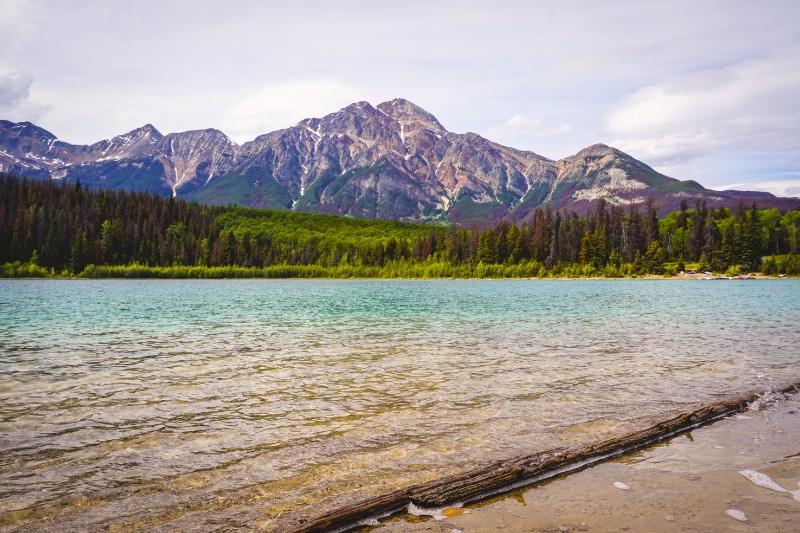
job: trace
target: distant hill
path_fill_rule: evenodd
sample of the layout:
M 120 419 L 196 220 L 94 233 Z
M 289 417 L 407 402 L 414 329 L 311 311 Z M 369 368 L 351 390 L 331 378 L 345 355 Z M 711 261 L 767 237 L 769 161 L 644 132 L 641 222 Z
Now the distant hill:
M 742 199 L 747 204 L 756 201 L 761 208 L 799 209 L 800 199 L 776 197 L 768 193 L 707 190 L 696 182 L 672 179 L 616 149 L 599 143 L 557 162 L 537 154 L 500 145 L 473 133 L 458 134 L 447 131 L 433 115 L 408 101 L 399 98 L 374 107 L 366 102 L 357 102 L 322 118 L 306 119 L 289 128 L 267 133 L 239 146 L 219 130 L 209 129 L 163 135 L 149 124 L 128 133 L 89 145 L 73 145 L 58 140 L 53 134 L 30 123 L 0 122 L 0 171 L 36 178 L 78 180 L 91 187 L 149 191 L 214 205 L 236 204 L 241 206 L 347 215 L 362 218 L 417 220 L 440 219 L 454 222 L 489 224 L 503 218 L 517 221 L 525 218 L 537 207 L 548 206 L 586 212 L 599 197 L 613 204 L 641 203 L 652 196 L 664 214 L 677 208 L 683 199 L 707 201 L 709 206 L 735 207 Z

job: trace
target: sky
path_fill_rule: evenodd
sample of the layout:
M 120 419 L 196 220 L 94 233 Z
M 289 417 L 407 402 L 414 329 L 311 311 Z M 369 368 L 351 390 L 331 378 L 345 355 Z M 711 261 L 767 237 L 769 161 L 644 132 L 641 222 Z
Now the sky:
M 402 96 L 434 114 L 447 129 L 456 133 L 475 132 L 497 142 L 558 160 L 594 143 L 607 143 L 677 179 L 693 179 L 712 189 L 762 190 L 785 196 L 800 196 L 800 3 L 795 0 L 726 1 L 473 1 L 409 0 L 389 2 L 374 0 L 302 1 L 0 0 L 0 119 L 34 122 L 68 143 L 92 143 L 152 123 L 163 133 L 215 127 L 240 143 L 307 118 L 323 116 L 362 99 L 374 104 Z

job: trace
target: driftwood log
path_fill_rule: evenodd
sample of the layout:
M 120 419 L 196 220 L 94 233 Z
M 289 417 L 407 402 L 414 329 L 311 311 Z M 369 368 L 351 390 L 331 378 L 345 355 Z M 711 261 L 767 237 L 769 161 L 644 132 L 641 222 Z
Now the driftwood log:
M 732 398 L 708 404 L 697 409 L 658 422 L 646 428 L 585 445 L 566 448 L 558 448 L 506 460 L 397 491 L 342 508 L 308 522 L 296 529 L 295 533 L 342 531 L 358 527 L 365 520 L 385 517 L 404 511 L 410 503 L 426 508 L 439 508 L 458 503 L 467 503 L 581 469 L 609 458 L 624 455 L 709 423 L 742 410 L 765 394 L 763 390 L 748 392 Z M 800 381 L 771 390 L 772 393 L 788 394 L 800 391 Z

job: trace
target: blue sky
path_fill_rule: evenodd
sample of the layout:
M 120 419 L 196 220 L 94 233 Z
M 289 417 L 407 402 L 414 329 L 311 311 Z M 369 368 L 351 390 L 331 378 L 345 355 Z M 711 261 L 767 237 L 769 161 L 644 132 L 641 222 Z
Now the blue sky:
M 321 116 L 360 99 L 376 104 L 397 97 L 407 98 L 434 114 L 452 132 L 474 131 L 493 140 L 555 159 L 569 155 L 599 141 L 623 150 L 673 177 L 696 180 L 709 188 L 765 190 L 782 195 L 800 195 L 800 1 L 735 2 L 731 1 L 614 2 L 580 1 L 459 1 L 236 1 L 0 0 L 0 119 L 33 121 L 69 143 L 92 143 L 152 122 L 162 133 L 216 127 L 240 143 L 308 117 Z

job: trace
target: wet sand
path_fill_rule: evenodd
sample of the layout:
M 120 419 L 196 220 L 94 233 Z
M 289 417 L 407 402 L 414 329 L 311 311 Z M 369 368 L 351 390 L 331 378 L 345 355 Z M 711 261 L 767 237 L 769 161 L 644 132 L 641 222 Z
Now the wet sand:
M 800 483 L 800 394 L 756 410 L 750 410 L 680 436 L 656 446 L 535 487 L 520 490 L 492 500 L 458 509 L 446 509 L 437 521 L 429 517 L 400 516 L 391 519 L 374 531 L 397 532 L 532 532 L 693 531 L 800 532 L 800 497 L 800 493 L 778 492 L 755 484 L 738 472 L 748 470 L 764 474 L 788 491 L 797 491 Z M 744 512 L 747 522 L 739 521 L 729 515 L 728 510 Z M 622 484 L 629 489 L 616 488 L 614 483 Z

